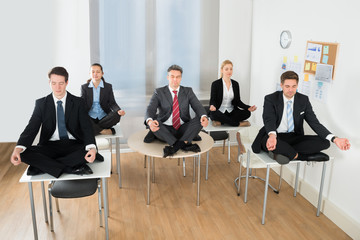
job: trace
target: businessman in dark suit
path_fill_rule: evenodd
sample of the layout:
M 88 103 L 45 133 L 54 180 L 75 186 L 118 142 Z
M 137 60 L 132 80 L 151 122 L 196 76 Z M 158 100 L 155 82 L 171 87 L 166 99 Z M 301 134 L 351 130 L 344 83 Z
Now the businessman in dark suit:
M 96 147 L 95 140 L 91 124 L 85 108 L 84 102 L 81 98 L 74 96 L 65 90 L 68 83 L 68 74 L 65 68 L 61 67 L 55 67 L 48 74 L 50 80 L 49 82 L 52 89 L 52 93 L 45 97 L 36 100 L 34 111 L 27 126 L 21 135 L 13 152 L 10 160 L 14 165 L 18 165 L 22 162 L 29 164 L 28 175 L 36 175 L 42 173 L 47 173 L 57 178 L 63 173 L 71 173 L 80 175 L 87 174 L 91 174 L 92 170 L 86 164 L 95 160 L 96 152 Z M 31 146 L 40 128 L 41 126 L 40 139 L 37 146 Z
M 115 129 L 112 127 L 120 121 L 121 116 L 125 116 L 125 111 L 121 109 L 115 100 L 113 91 L 112 86 L 110 83 L 105 82 L 103 69 L 101 65 L 97 63 L 93 63 L 91 67 L 90 72 L 90 78 L 86 84 L 81 85 L 81 96 L 84 100 L 86 104 L 86 110 L 91 118 L 91 122 L 93 126 L 94 132 L 95 135 L 102 134 L 115 134 Z
M 269 153 L 269 155 L 281 164 L 285 164 L 294 159 L 313 161 L 321 161 L 328 160 L 328 155 L 319 152 L 330 147 L 330 141 L 334 143 L 342 150 L 348 150 L 350 146 L 349 140 L 345 138 L 339 138 L 333 134 L 320 123 L 312 109 L 310 102 L 307 96 L 297 92 L 298 83 L 299 79 L 297 74 L 292 71 L 287 71 L 281 75 L 281 85 L 282 91 L 278 91 L 266 96 L 264 102 L 263 117 L 264 127 L 261 129 L 252 146 L 254 152 L 258 153 L 261 149 Z M 304 119 L 317 135 L 305 135 L 303 125 Z
M 173 65 L 168 68 L 168 73 L 167 78 L 169 82 L 169 85 L 156 89 L 147 108 L 144 124 L 149 127 L 151 132 L 148 135 L 153 133 L 157 138 L 170 144 L 164 148 L 164 157 L 170 156 L 174 154 L 180 149 L 187 151 L 199 152 L 200 150 L 199 145 L 191 143 L 198 134 L 202 128 L 208 126 L 208 119 L 204 108 L 199 101 L 190 87 L 186 87 L 180 86 L 183 71 L 181 67 L 177 65 Z M 193 109 L 196 114 L 195 118 L 191 118 L 189 106 Z

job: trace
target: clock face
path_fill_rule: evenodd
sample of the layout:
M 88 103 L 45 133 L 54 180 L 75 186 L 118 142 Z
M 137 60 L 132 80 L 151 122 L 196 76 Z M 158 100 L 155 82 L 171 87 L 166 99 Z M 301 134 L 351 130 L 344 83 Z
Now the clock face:
M 285 49 L 289 47 L 291 43 L 292 38 L 291 35 L 290 31 L 286 31 L 288 30 L 284 31 L 283 31 L 280 36 L 280 43 L 281 47 Z

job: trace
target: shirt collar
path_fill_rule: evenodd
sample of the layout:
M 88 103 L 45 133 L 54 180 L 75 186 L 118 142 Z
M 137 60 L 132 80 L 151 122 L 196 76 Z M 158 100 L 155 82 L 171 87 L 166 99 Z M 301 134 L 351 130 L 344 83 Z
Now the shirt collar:
M 173 91 L 177 91 L 177 95 L 179 93 L 180 87 L 180 85 L 177 89 L 173 90 L 168 84 L 168 87 L 171 93 L 173 93 Z
M 55 97 L 53 93 L 52 92 L 53 99 L 55 103 L 56 106 L 57 102 L 58 101 L 60 101 L 58 100 L 62 101 L 63 105 L 66 101 L 67 96 L 67 92 L 66 92 L 63 98 L 59 99 Z
M 223 80 L 222 78 L 222 82 L 225 87 L 226 85 L 224 78 Z M 232 86 L 232 82 L 230 78 L 230 88 Z
M 294 98 L 295 94 L 291 99 L 286 98 L 284 94 L 282 94 L 283 96 L 284 103 L 287 103 L 288 101 L 292 101 L 292 104 L 294 102 Z
M 89 88 L 93 88 L 94 86 L 93 81 L 91 80 L 88 86 Z M 98 86 L 102 88 L 104 88 L 104 85 L 103 80 L 101 80 Z

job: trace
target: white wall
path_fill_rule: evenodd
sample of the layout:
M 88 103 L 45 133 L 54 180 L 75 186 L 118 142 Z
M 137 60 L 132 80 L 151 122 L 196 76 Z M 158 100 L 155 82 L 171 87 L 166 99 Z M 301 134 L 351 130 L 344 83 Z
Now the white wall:
M 225 1 L 220 1 L 219 28 L 219 55 L 218 78 L 220 75 L 220 67 L 222 62 L 227 59 L 231 60 L 233 63 L 233 79 L 239 82 L 240 86 L 240 92 L 241 100 L 246 104 L 253 105 L 253 103 L 249 102 L 250 96 L 250 87 L 249 82 L 250 78 L 251 54 L 251 29 L 252 7 L 252 0 L 227 0 Z
M 35 100 L 51 92 L 48 82 L 47 72 L 56 65 L 63 66 L 68 70 L 70 76 L 68 90 L 76 95 L 80 94 L 80 84 L 85 82 L 88 77 L 90 59 L 89 48 L 89 22 L 88 0 L 74 1 L 58 1 L 39 0 L 33 1 L 21 0 L 5 1 L 1 8 L 0 20 L 2 29 L 0 43 L 1 61 L 0 59 L 2 86 L 0 96 L 1 111 L 0 136 L 0 142 L 16 142 L 20 134 L 26 126 L 34 107 Z
M 261 0 L 253 0 L 253 22 L 250 102 L 256 104 L 259 108 L 255 115 L 255 119 L 258 124 L 263 125 L 261 116 L 262 112 L 263 99 L 265 95 L 275 91 L 275 85 L 279 80 L 281 72 L 281 64 L 285 55 L 290 59 L 298 55 L 299 62 L 303 64 L 306 44 L 306 40 L 341 43 L 337 61 L 336 77 L 329 89 L 327 103 L 322 103 L 310 98 L 315 112 L 322 123 L 331 131 L 338 136 L 349 138 L 352 144 L 352 150 L 343 153 L 333 145 L 325 152 L 336 158 L 328 166 L 324 190 L 325 202 L 325 208 L 331 206 L 337 210 L 324 211 L 329 217 L 353 238 L 360 238 L 360 196 L 359 187 L 360 179 L 359 168 L 360 143 L 359 130 L 360 112 L 355 105 L 359 102 L 358 92 L 360 88 L 360 70 L 357 58 L 360 54 L 360 50 L 357 46 L 360 41 L 360 28 L 351 28 L 354 24 L 360 22 L 360 15 L 358 14 L 359 4 L 357 0 L 335 1 L 319 0 L 315 1 L 309 0 L 300 1 L 292 0 L 277 0 L 273 1 Z M 318 191 L 321 172 L 320 164 L 313 166 L 306 166 L 301 170 L 303 181 Z M 282 30 L 290 30 L 293 38 L 290 48 L 285 50 L 279 46 L 279 37 Z M 334 216 L 331 211 L 337 212 Z M 307 132 L 311 133 L 308 127 Z

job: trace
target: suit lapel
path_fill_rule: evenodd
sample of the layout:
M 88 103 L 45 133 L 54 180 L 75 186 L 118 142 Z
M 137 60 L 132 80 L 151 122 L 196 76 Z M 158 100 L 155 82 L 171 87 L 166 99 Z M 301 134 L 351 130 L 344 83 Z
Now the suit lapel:
M 65 123 L 67 123 L 70 116 L 73 108 L 73 103 L 74 105 L 72 97 L 73 96 L 69 93 L 67 93 L 66 103 L 65 110 Z
M 284 106 L 283 91 L 279 91 L 277 105 L 278 112 L 277 113 L 278 117 L 276 118 L 280 120 L 277 123 L 277 128 L 280 124 L 282 119 L 283 114 Z
M 54 131 L 56 127 L 56 106 L 54 102 L 54 100 L 52 94 L 51 94 L 47 96 L 46 101 L 46 110 L 48 114 L 46 115 L 49 116 L 51 119 L 51 126 L 52 124 Z
M 297 126 L 299 121 L 300 112 L 299 105 L 300 107 L 300 102 L 298 101 L 300 101 L 298 97 L 298 96 L 297 92 L 294 97 L 293 112 L 294 126 Z

